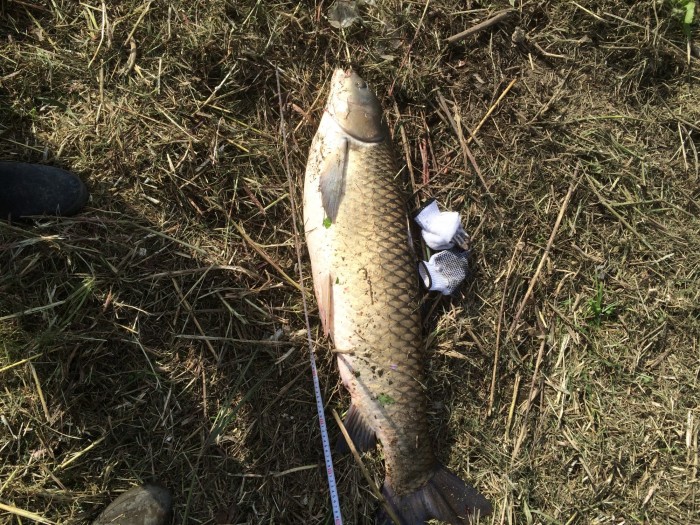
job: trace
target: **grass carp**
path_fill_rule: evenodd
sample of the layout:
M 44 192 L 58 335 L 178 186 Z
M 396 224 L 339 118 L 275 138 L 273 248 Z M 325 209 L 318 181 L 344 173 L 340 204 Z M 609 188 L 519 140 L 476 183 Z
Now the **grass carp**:
M 492 510 L 489 502 L 472 487 L 441 465 L 434 455 L 427 420 L 427 398 L 424 389 L 424 357 L 415 259 L 409 241 L 405 198 L 380 102 L 368 86 L 354 71 L 336 70 L 332 78 L 329 99 L 310 149 L 304 184 L 304 229 L 311 262 L 315 293 L 324 330 L 331 337 L 336 351 L 341 379 L 351 395 L 351 404 L 345 425 L 357 449 L 365 451 L 374 447 L 377 439 L 381 442 L 386 471 L 382 492 L 403 525 L 414 525 L 435 518 L 453 524 L 467 523 L 475 516 L 484 516 Z M 379 523 L 392 523 L 385 511 L 380 511 Z

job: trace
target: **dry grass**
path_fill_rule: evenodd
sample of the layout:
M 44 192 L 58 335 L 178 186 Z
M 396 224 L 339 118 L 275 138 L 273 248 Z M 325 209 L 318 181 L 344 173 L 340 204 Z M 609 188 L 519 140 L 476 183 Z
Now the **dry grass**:
M 685 35 L 666 1 L 516 2 L 517 11 L 506 21 L 448 48 L 443 39 L 487 18 L 508 3 L 394 0 L 363 8 L 364 22 L 340 33 L 323 18 L 329 2 L 190 1 L 106 2 L 7 0 L 0 4 L 0 158 L 44 162 L 72 169 L 85 179 L 93 194 L 86 212 L 74 219 L 42 220 L 31 226 L 0 224 L 0 503 L 61 523 L 89 522 L 116 495 L 136 483 L 158 479 L 175 491 L 177 523 L 329 523 L 330 514 L 304 339 L 300 294 L 286 276 L 297 277 L 275 76 L 279 67 L 297 199 L 306 153 L 320 115 L 331 70 L 349 57 L 384 99 L 397 147 L 419 200 L 435 196 L 445 207 L 461 210 L 475 241 L 474 276 L 458 300 L 425 300 L 433 426 L 441 458 L 485 493 L 496 505 L 493 523 L 696 523 L 700 511 L 698 441 L 700 425 L 700 219 L 698 59 L 689 55 Z M 335 458 L 346 522 L 368 523 L 376 504 L 352 458 Z M 321 351 L 320 374 L 329 409 L 348 407 L 329 353 Z M 512 80 L 518 79 L 465 149 L 466 140 Z M 0 523 L 31 522 L 0 509 Z M 383 468 L 377 455 L 366 459 L 378 480 Z M 510 40 L 517 24 L 528 38 L 516 46 Z M 488 192 L 467 155 L 473 154 Z

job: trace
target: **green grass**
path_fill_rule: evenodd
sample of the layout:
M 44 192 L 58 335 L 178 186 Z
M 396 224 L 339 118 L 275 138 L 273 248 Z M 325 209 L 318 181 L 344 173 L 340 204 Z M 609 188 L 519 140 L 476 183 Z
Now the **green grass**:
M 491 523 L 576 524 L 693 523 L 700 510 L 698 479 L 700 292 L 700 181 L 697 22 L 682 23 L 671 2 L 515 2 L 511 18 L 449 47 L 444 39 L 492 16 L 510 3 L 392 0 L 359 7 L 362 19 L 340 32 L 327 22 L 329 2 L 259 1 L 48 2 L 0 1 L 0 158 L 47 163 L 72 169 L 87 181 L 92 198 L 81 216 L 26 225 L 0 223 L 0 504 L 0 525 L 26 523 L 37 517 L 56 523 L 89 523 L 114 497 L 135 484 L 158 479 L 174 491 L 178 524 L 327 523 L 330 512 L 306 348 L 290 199 L 299 201 L 307 151 L 319 121 L 333 68 L 352 61 L 382 99 L 411 194 L 411 208 L 433 196 L 445 208 L 460 210 L 473 242 L 472 277 L 458 299 L 426 298 L 424 307 L 431 431 L 439 458 L 490 498 L 496 509 Z M 370 523 L 378 505 L 352 458 L 335 457 L 341 502 L 346 523 Z M 347 410 L 348 402 L 314 309 L 311 334 L 319 345 L 319 374 L 327 409 Z M 293 189 L 289 195 L 277 87 L 279 74 Z M 576 185 L 548 253 L 544 252 L 571 183 Z M 378 483 L 384 475 L 381 453 L 364 457 Z M 518 26 L 528 38 L 515 45 L 510 37 Z
M 683 27 L 683 29 L 687 37 L 690 38 L 692 33 L 692 28 L 695 18 L 696 2 L 692 0 L 672 0 L 673 10 Z
M 588 300 L 588 305 L 590 322 L 599 327 L 603 320 L 613 317 L 616 313 L 617 303 L 609 303 L 604 300 L 604 285 L 602 281 L 598 281 L 596 284 L 595 294 L 592 298 Z

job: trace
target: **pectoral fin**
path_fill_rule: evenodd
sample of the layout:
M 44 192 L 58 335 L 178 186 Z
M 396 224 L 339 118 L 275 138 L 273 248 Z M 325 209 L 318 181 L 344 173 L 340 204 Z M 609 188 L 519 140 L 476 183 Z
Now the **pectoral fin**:
M 333 222 L 335 222 L 340 204 L 345 191 L 345 182 L 347 170 L 349 147 L 348 141 L 346 139 L 341 146 L 326 156 L 321 165 L 321 170 L 319 186 L 322 198 L 322 204 L 327 217 Z

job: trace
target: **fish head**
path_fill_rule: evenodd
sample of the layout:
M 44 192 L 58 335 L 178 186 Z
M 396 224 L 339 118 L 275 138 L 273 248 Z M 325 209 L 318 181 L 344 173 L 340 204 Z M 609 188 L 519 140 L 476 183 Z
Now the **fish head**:
M 374 93 L 363 79 L 352 69 L 347 70 L 337 69 L 334 74 L 331 81 L 331 89 L 326 110 L 343 131 L 355 139 L 364 142 L 380 142 L 388 137 L 388 129 L 384 120 L 380 102 Z

